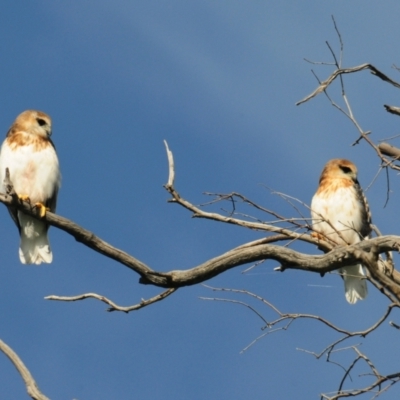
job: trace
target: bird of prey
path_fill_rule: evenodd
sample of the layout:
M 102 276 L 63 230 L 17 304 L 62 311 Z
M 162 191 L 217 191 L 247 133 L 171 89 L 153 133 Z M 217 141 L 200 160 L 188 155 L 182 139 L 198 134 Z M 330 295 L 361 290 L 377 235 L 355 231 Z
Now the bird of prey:
M 41 111 L 27 110 L 18 115 L 8 132 L 0 150 L 0 185 L 4 185 L 4 179 L 8 167 L 10 179 L 16 193 L 21 200 L 28 200 L 34 206 L 39 208 L 41 218 L 45 215 L 46 209 L 55 212 L 58 191 L 60 187 L 61 178 L 58 159 L 54 145 L 51 140 L 51 118 Z M 9 207 L 10 214 L 17 226 L 20 234 L 19 258 L 22 264 L 32 264 L 51 263 L 53 257 L 47 236 L 49 225 L 42 220 L 35 219 L 14 208 Z
M 357 179 L 357 168 L 352 162 L 344 159 L 333 159 L 326 164 L 320 177 L 319 186 L 312 200 L 311 207 L 311 213 L 313 228 L 316 234 L 323 239 L 336 245 L 349 245 L 354 244 L 368 237 L 371 231 L 371 215 L 367 201 Z M 345 296 L 348 302 L 352 304 L 356 303 L 358 299 L 364 299 L 368 293 L 364 270 L 362 264 L 358 264 L 339 269 L 339 273 L 343 275 L 345 290 Z

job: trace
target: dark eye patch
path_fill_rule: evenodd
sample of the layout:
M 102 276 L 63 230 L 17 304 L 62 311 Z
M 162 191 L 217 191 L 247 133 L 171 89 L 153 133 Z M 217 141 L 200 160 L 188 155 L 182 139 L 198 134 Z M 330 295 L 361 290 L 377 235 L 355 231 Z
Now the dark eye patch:
M 351 168 L 344 166 L 340 166 L 341 170 L 345 173 L 348 174 L 352 172 Z
M 42 126 L 46 125 L 46 121 L 40 118 L 37 118 L 37 121 L 40 126 Z

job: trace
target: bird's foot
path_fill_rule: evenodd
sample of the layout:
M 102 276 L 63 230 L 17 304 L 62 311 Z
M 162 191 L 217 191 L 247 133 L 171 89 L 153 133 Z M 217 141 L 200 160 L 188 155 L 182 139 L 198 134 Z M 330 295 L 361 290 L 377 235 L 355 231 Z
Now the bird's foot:
M 22 202 L 27 201 L 25 202 L 30 202 L 30 199 L 28 195 L 18 195 L 19 200 Z
M 34 207 L 38 210 L 38 213 L 41 218 L 45 217 L 46 211 L 50 211 L 50 209 L 41 203 L 39 202 L 37 203 L 36 203 Z
M 326 240 L 323 235 L 317 232 L 313 232 L 312 231 L 311 236 L 314 238 L 318 240 Z

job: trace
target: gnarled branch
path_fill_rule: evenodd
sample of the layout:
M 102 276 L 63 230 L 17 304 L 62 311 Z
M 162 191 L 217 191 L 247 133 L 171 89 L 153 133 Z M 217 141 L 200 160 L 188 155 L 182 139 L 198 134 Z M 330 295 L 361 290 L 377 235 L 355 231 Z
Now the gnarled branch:
M 140 275 L 140 283 L 153 285 L 170 289 L 188 286 L 203 282 L 237 266 L 269 259 L 275 260 L 281 264 L 280 270 L 295 269 L 313 272 L 324 273 L 359 262 L 368 253 L 372 252 L 376 255 L 400 248 L 400 237 L 394 236 L 382 236 L 350 246 L 342 247 L 336 247 L 327 254 L 319 255 L 313 255 L 301 253 L 289 248 L 268 243 L 268 238 L 242 245 L 190 269 L 175 270 L 167 272 L 157 272 L 141 261 L 123 251 L 112 246 L 89 231 L 75 223 L 51 212 L 47 212 L 44 218 L 48 223 L 70 234 L 78 241 L 98 252 L 128 267 Z M 170 177 L 165 187 L 172 197 L 171 201 L 179 204 L 192 212 L 194 216 L 254 229 L 275 233 L 275 240 L 286 239 L 300 240 L 317 246 L 326 250 L 332 248 L 331 244 L 306 233 L 299 233 L 289 229 L 259 222 L 251 222 L 237 218 L 229 217 L 216 213 L 210 213 L 202 210 L 180 196 L 173 186 L 173 180 L 174 168 L 172 152 L 168 148 L 169 170 Z M 15 207 L 28 214 L 38 218 L 36 211 L 29 202 L 22 202 L 14 196 L 0 194 L 0 201 L 10 207 Z M 400 299 L 400 290 L 398 285 L 383 274 L 379 275 L 375 272 L 374 279 L 378 279 L 383 286 Z M 12 184 L 8 181 L 9 191 L 12 195 Z

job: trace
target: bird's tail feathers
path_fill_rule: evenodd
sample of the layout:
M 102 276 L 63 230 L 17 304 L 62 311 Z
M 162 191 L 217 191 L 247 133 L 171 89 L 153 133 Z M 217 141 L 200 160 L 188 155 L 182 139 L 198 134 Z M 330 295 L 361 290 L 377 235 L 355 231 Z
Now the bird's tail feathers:
M 368 294 L 367 283 L 365 278 L 365 274 L 363 268 L 361 264 L 356 265 L 343 268 L 339 271 L 343 274 L 345 290 L 345 296 L 347 301 L 351 304 L 356 304 L 357 300 L 361 300 L 366 298 Z
M 53 257 L 47 235 L 47 228 L 46 224 L 26 215 L 19 213 L 19 220 L 21 228 L 21 238 L 19 252 L 20 261 L 24 264 L 32 264 L 51 263 Z

